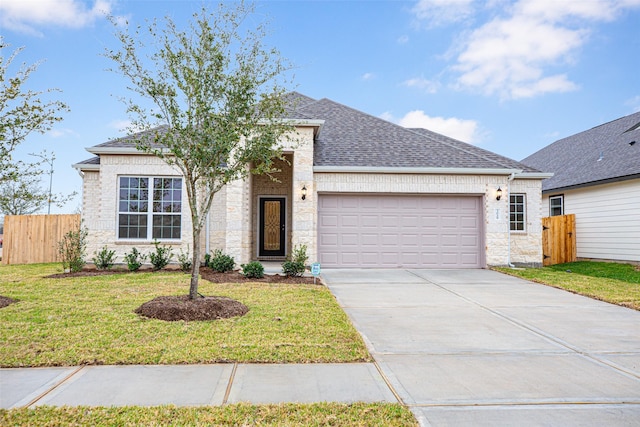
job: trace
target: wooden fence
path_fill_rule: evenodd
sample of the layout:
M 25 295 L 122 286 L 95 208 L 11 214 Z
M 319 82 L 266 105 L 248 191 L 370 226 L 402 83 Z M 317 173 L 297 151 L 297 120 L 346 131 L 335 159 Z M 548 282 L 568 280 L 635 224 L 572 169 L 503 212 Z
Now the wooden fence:
M 57 248 L 59 242 L 68 231 L 77 230 L 80 225 L 80 214 L 68 214 L 66 215 L 27 215 L 5 216 L 4 229 L 4 237 L 2 259 L 2 264 L 18 264 L 56 262 L 60 261 Z
M 543 265 L 545 266 L 576 261 L 576 245 L 575 222 L 575 214 L 559 216 L 547 217 L 542 219 L 543 230 L 542 234 L 543 256 Z

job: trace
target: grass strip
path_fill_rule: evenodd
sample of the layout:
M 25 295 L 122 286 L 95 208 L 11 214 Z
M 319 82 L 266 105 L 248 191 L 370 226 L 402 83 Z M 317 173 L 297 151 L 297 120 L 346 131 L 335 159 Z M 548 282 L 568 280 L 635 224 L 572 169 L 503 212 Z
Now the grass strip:
M 640 271 L 634 265 L 600 262 L 581 262 L 558 264 L 550 267 L 518 269 L 496 268 L 498 271 L 525 279 L 559 288 L 585 296 L 630 308 L 640 310 Z
M 219 407 L 181 407 L 169 406 L 147 407 L 60 407 L 43 406 L 32 409 L 22 409 L 0 410 L 0 424 L 5 425 L 36 426 L 82 425 L 103 426 L 283 426 L 417 426 L 415 419 L 408 409 L 398 404 L 366 403 L 344 404 L 328 403 L 310 404 L 254 405 L 244 404 L 227 405 Z
M 56 279 L 42 277 L 59 272 L 58 264 L 0 266 L 0 294 L 20 301 L 0 309 L 0 342 L 0 367 L 52 366 L 71 366 L 87 364 L 189 364 L 229 362 L 258 363 L 362 362 L 372 360 L 361 338 L 325 286 L 256 283 L 240 284 L 215 284 L 202 280 L 199 293 L 229 297 L 245 303 L 251 311 L 243 317 L 201 322 L 169 322 L 144 318 L 133 313 L 137 307 L 159 295 L 182 295 L 188 292 L 189 276 L 178 272 L 156 272 Z

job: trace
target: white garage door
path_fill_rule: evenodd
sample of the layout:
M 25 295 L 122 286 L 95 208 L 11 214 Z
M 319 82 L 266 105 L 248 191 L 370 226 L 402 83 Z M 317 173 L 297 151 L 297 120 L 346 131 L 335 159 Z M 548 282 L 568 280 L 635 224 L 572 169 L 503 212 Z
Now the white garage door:
M 323 267 L 394 268 L 482 268 L 484 263 L 482 244 L 482 197 L 446 196 L 326 194 L 319 196 L 318 243 L 319 259 Z

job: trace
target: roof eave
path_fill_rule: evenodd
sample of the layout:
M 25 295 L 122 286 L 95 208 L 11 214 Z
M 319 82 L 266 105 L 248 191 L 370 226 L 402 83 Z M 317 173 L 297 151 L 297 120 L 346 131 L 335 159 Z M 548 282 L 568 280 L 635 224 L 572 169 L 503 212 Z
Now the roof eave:
M 106 147 L 95 146 L 86 148 L 87 152 L 97 155 L 106 154 L 119 155 L 117 154 L 138 155 L 153 155 L 152 153 L 148 153 L 140 150 L 132 146 L 126 147 Z M 168 153 L 168 150 L 164 149 L 162 150 Z
M 358 166 L 314 166 L 313 173 L 366 173 L 389 174 L 434 174 L 457 175 L 507 175 L 515 174 L 518 178 L 524 172 L 520 169 L 479 168 L 450 168 L 428 167 L 380 167 Z
M 95 164 L 75 163 L 77 164 L 72 164 L 72 168 L 73 168 L 79 171 L 99 171 L 100 169 L 100 164 Z
M 632 180 L 640 178 L 640 174 L 631 174 L 625 176 L 615 177 L 601 180 L 569 185 L 547 189 L 543 189 L 542 194 L 559 193 L 565 191 L 607 184 Z

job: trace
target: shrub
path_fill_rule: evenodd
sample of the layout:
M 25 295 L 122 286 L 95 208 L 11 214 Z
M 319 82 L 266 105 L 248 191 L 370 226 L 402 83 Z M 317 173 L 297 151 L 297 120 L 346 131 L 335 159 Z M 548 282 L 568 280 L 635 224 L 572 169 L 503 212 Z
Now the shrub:
M 138 271 L 146 259 L 148 255 L 141 254 L 134 246 L 130 253 L 125 253 L 124 260 L 127 264 L 129 271 Z
M 94 252 L 94 256 L 92 260 L 98 270 L 108 270 L 112 268 L 115 262 L 115 250 L 109 250 L 105 244 L 99 252 Z
M 58 242 L 58 252 L 62 261 L 64 271 L 77 272 L 81 271 L 85 263 L 84 258 L 86 254 L 86 240 L 88 233 L 88 229 L 85 227 L 81 227 L 76 230 L 72 230 L 68 232 L 63 236 L 62 240 Z
M 183 272 L 187 272 L 191 270 L 192 264 L 192 260 L 189 254 L 189 248 L 187 248 L 187 252 L 185 253 L 184 253 L 181 248 L 180 253 L 178 256 L 178 260 L 180 264 L 180 267 Z
M 150 260 L 154 270 L 159 270 L 167 266 L 171 260 L 172 256 L 172 249 L 168 246 L 164 245 L 160 246 L 160 244 L 157 240 L 154 241 L 155 251 L 149 254 Z
M 264 278 L 264 267 L 260 262 L 256 261 L 249 262 L 251 263 L 241 265 L 243 275 L 248 278 Z
M 210 260 L 209 267 L 213 270 L 217 272 L 225 272 L 232 271 L 235 266 L 235 261 L 230 255 L 224 254 L 221 249 L 217 249 L 214 253 Z
M 212 257 L 211 254 L 208 253 L 204 255 L 204 259 L 205 261 L 204 266 L 206 267 L 210 267 L 211 257 Z
M 287 258 L 287 259 L 282 265 L 283 273 L 287 276 L 295 276 L 299 277 L 303 275 L 306 269 L 306 263 L 308 259 L 307 250 L 307 245 L 299 245 L 293 248 L 291 254 Z

